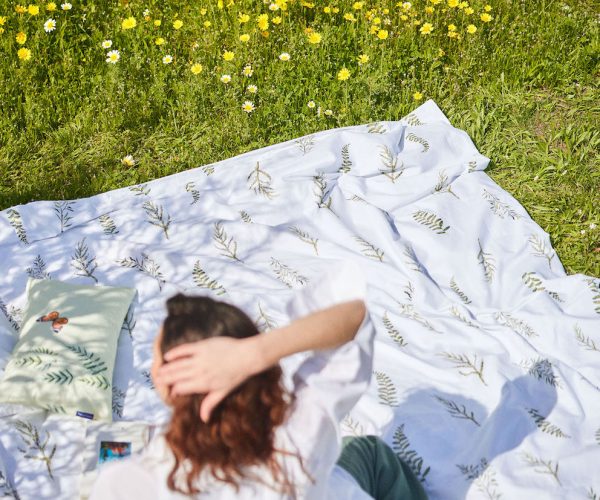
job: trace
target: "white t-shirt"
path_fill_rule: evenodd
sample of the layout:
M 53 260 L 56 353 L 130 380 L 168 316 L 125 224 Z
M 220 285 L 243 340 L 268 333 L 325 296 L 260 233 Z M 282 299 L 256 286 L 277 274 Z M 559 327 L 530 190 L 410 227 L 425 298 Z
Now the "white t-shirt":
M 288 419 L 275 430 L 275 447 L 300 454 L 305 468 L 316 481 L 313 485 L 301 469 L 296 457 L 279 454 L 281 465 L 290 481 L 297 485 L 298 498 L 314 500 L 327 499 L 361 500 L 371 499 L 348 472 L 336 465 L 341 449 L 340 422 L 367 389 L 371 378 L 373 347 L 375 330 L 368 311 L 353 341 L 334 349 L 311 352 L 292 376 L 296 399 Z M 166 481 L 174 463 L 174 457 L 161 432 L 155 436 L 140 454 L 101 466 L 89 500 L 126 500 L 134 499 L 155 500 L 187 498 L 169 489 Z M 196 485 L 203 492 L 195 497 L 201 499 L 245 499 L 278 500 L 290 498 L 258 481 L 243 480 L 237 493 L 231 485 L 214 479 L 208 471 L 202 471 Z M 274 484 L 268 468 L 258 466 L 247 469 L 250 473 L 258 476 L 265 481 Z

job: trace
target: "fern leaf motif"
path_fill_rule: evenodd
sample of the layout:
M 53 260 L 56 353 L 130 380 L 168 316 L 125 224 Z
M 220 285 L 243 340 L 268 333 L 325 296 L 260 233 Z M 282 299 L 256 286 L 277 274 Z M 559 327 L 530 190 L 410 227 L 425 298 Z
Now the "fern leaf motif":
M 438 234 L 445 234 L 450 227 L 449 225 L 444 227 L 444 223 L 443 219 L 439 218 L 435 213 L 424 210 L 419 210 L 411 214 L 416 221 L 425 226 L 428 227 Z
M 242 210 L 239 211 L 242 221 L 246 223 L 253 223 L 253 222 L 250 216 L 246 211 Z
M 118 234 L 119 232 L 116 226 L 114 221 L 107 212 L 107 214 L 100 215 L 99 220 L 100 224 L 103 230 L 104 234 L 109 235 Z
M 269 199 L 272 199 L 277 196 L 271 185 L 272 179 L 269 173 L 264 170 L 261 170 L 259 162 L 257 160 L 256 166 L 249 174 L 247 177 L 247 181 L 253 180 L 252 181 L 249 186 L 255 193 L 263 195 Z
M 151 188 L 149 188 L 144 184 L 139 184 L 141 185 L 132 186 L 128 188 L 130 191 L 136 193 L 135 196 L 146 196 L 150 194 Z
M 412 270 L 425 274 L 425 270 L 417 257 L 413 247 L 408 243 L 404 247 L 404 254 L 408 260 L 408 264 Z
M 406 118 L 408 125 L 413 126 L 420 126 L 424 125 L 424 121 L 423 123 L 414 112 L 409 114 Z
M 594 340 L 589 337 L 584 335 L 581 329 L 578 324 L 574 325 L 575 332 L 575 336 L 577 340 L 586 350 L 600 352 L 600 346 L 597 346 Z
M 317 238 L 313 238 L 307 233 L 295 226 L 289 226 L 288 229 L 294 233 L 298 238 L 306 243 L 312 245 L 315 251 L 316 255 L 319 255 L 317 246 L 318 240 Z
M 41 256 L 42 255 L 37 255 L 33 262 L 32 266 L 26 269 L 26 273 L 31 277 L 37 279 L 51 279 L 50 274 L 46 270 L 46 264 Z
M 594 294 L 592 298 L 593 303 L 595 308 L 595 312 L 600 315 L 600 281 L 594 278 L 585 278 L 584 281 L 592 292 Z
M 103 390 L 108 390 L 111 386 L 111 384 L 107 378 L 103 375 L 94 375 L 92 376 L 85 376 L 78 378 L 78 380 L 90 386 Z
M 16 210 L 11 208 L 7 210 L 7 216 L 10 224 L 13 228 L 18 238 L 21 242 L 25 244 L 29 244 L 27 237 L 26 231 L 23 225 L 22 219 L 20 213 Z
M 258 304 L 259 314 L 258 318 L 255 320 L 255 324 L 260 331 L 268 331 L 273 329 L 277 327 L 277 323 L 265 312 L 259 302 Z
M 56 372 L 50 372 L 45 375 L 45 380 L 49 382 L 58 384 L 60 385 L 71 384 L 73 380 L 73 376 L 69 370 L 66 368 Z
M 450 286 L 453 291 L 458 295 L 465 304 L 469 304 L 472 302 L 464 292 L 459 288 L 454 279 L 453 275 L 450 281 Z
M 532 327 L 528 325 L 525 321 L 518 319 L 512 316 L 506 312 L 497 312 L 494 316 L 497 322 L 503 325 L 507 326 L 520 335 L 524 337 L 530 337 L 528 338 L 539 336 Z
M 357 242 L 361 244 L 362 248 L 361 253 L 367 257 L 383 262 L 384 251 L 376 247 L 361 237 L 359 236 L 354 236 L 354 238 Z
M 79 276 L 92 278 L 98 284 L 98 280 L 93 274 L 97 267 L 95 256 L 90 256 L 88 248 L 85 242 L 85 237 L 80 241 L 78 243 L 74 254 L 71 258 L 71 265 L 77 270 L 76 275 Z
M 352 162 L 350 157 L 349 148 L 350 144 L 345 144 L 342 148 L 341 152 L 342 160 L 342 164 L 340 168 L 339 167 L 338 172 L 347 173 L 351 170 L 352 166 Z
M 121 331 L 125 330 L 131 339 L 133 339 L 133 335 L 132 333 L 136 325 L 136 322 L 134 318 L 134 314 L 131 306 L 128 310 L 121 327 Z
M 384 134 L 388 131 L 387 130 L 384 125 L 378 122 L 372 122 L 374 123 L 369 123 L 365 125 L 367 129 L 368 133 L 375 134 Z
M 119 418 L 123 418 L 123 413 L 124 401 L 126 394 L 117 387 L 113 385 L 112 390 L 112 410 L 113 414 Z
M 440 355 L 449 360 L 459 369 L 459 373 L 464 376 L 476 375 L 483 384 L 488 386 L 483 377 L 484 361 L 477 362 L 477 355 L 474 355 L 472 360 L 467 355 L 444 352 Z
M 146 213 L 147 218 L 148 218 L 147 222 L 158 227 L 162 229 L 164 233 L 166 238 L 169 239 L 168 230 L 171 223 L 171 218 L 169 214 L 165 212 L 161 205 L 157 205 L 147 199 L 142 206 Z
M 317 199 L 317 206 L 320 208 L 326 208 L 331 210 L 332 197 L 328 197 L 329 193 L 327 189 L 327 183 L 324 177 L 324 173 L 319 171 L 319 175 L 313 176 L 314 187 L 313 185 L 313 193 Z
M 270 263 L 278 279 L 288 286 L 290 288 L 294 288 L 294 285 L 299 285 L 303 286 L 309 281 L 307 277 L 301 275 L 296 271 L 292 269 L 288 266 L 282 263 L 273 257 L 271 257 Z
M 414 294 L 415 290 L 411 282 L 409 281 L 407 285 L 403 288 L 405 288 L 404 293 L 407 297 L 409 301 L 412 301 L 413 299 Z
M 428 141 L 422 138 L 417 136 L 413 133 L 409 133 L 405 138 L 409 141 L 415 142 L 419 144 L 423 147 L 422 152 L 423 153 L 427 152 L 428 151 L 430 147 Z
M 398 164 L 399 159 L 397 155 L 394 155 L 390 149 L 387 145 L 380 145 L 380 158 L 385 168 L 379 170 L 381 174 L 387 177 L 394 183 L 401 176 L 404 171 L 404 164 L 400 159 L 400 167 Z
M 450 309 L 452 314 L 458 319 L 462 322 L 469 326 L 477 329 L 481 329 L 479 326 L 471 321 L 463 314 L 461 312 L 455 304 L 453 304 Z
M 465 405 L 459 405 L 454 401 L 447 399 L 441 397 L 436 395 L 435 397 L 446 409 L 451 416 L 455 418 L 468 420 L 472 422 L 480 428 L 480 424 L 475 417 L 473 411 L 468 412 Z
M 562 486 L 558 474 L 559 463 L 554 464 L 552 461 L 542 459 L 534 456 L 526 452 L 522 453 L 522 457 L 527 464 L 532 467 L 542 467 L 540 468 L 534 469 L 535 472 L 543 474 L 549 474 L 556 480 L 558 484 Z
M 397 301 L 395 302 L 400 306 L 399 314 L 412 320 L 416 321 L 421 324 L 429 330 L 439 334 L 443 334 L 440 331 L 433 327 L 433 326 L 428 320 L 421 316 L 419 312 L 415 310 L 415 306 L 411 303 L 401 303 Z
M 162 287 L 166 282 L 162 273 L 160 270 L 160 266 L 155 263 L 146 253 L 141 253 L 141 259 L 132 257 L 128 257 L 116 262 L 123 267 L 138 269 L 141 272 L 157 280 L 160 292 L 162 291 Z
M 194 265 L 192 273 L 194 283 L 199 287 L 209 289 L 215 291 L 217 295 L 222 295 L 227 293 L 224 287 L 215 280 L 210 278 L 202 268 L 201 268 L 199 259 L 197 260 Z
M 430 470 L 430 466 L 424 467 L 423 458 L 418 455 L 416 451 L 410 449 L 410 443 L 404 431 L 405 424 L 401 424 L 396 430 L 393 437 L 392 448 L 398 457 L 410 467 L 420 481 L 420 482 L 424 482 Z
M 304 155 L 310 151 L 314 147 L 315 143 L 314 138 L 311 136 L 306 136 L 308 137 L 304 137 L 294 140 L 295 143 L 302 153 Z
M 532 271 L 523 273 L 522 278 L 523 283 L 534 292 L 540 291 L 544 291 L 554 299 L 558 302 L 565 302 L 561 298 L 558 293 L 548 290 L 543 286 L 543 282 L 537 277 L 535 272 Z
M 521 363 L 521 366 L 528 370 L 528 375 L 529 375 L 554 387 L 561 387 L 558 377 L 555 374 L 551 363 L 548 359 L 536 358 L 528 360 Z
M 364 435 L 364 429 L 362 424 L 358 420 L 353 419 L 348 413 L 344 418 L 340 424 L 341 428 L 344 430 L 346 435 L 352 435 L 358 437 Z
M 93 353 L 88 351 L 82 346 L 74 344 L 66 344 L 67 349 L 76 354 L 80 358 L 84 368 L 88 371 L 93 375 L 96 375 L 103 372 L 107 370 L 106 363 L 97 355 Z
M 506 215 L 510 216 L 513 220 L 522 218 L 522 215 L 518 214 L 515 210 L 513 210 L 509 204 L 501 202 L 499 198 L 495 195 L 484 188 L 482 191 L 482 196 L 489 202 L 492 212 L 498 216 L 503 219 Z
M 192 180 L 191 182 L 188 182 L 185 186 L 185 190 L 190 193 L 192 197 L 192 201 L 190 204 L 192 205 L 198 202 L 200 198 L 200 192 L 196 189 L 195 188 L 195 184 Z
M 380 400 L 380 404 L 391 406 L 397 406 L 398 404 L 396 389 L 391 379 L 388 375 L 383 372 L 379 371 L 374 371 L 378 387 L 378 395 Z
M 9 310 L 4 302 L 0 298 L 0 310 L 5 316 L 12 327 L 16 332 L 20 332 L 20 321 L 19 323 L 20 310 L 13 307 Z
M 448 182 L 448 178 L 445 172 L 445 169 L 441 169 L 438 173 L 438 181 L 433 190 L 431 194 L 435 194 L 447 192 L 454 196 L 458 199 L 460 199 L 458 195 L 453 192 L 449 183 Z
M 67 201 L 55 201 L 54 204 L 54 211 L 60 223 L 60 232 L 63 233 L 65 229 L 69 228 L 71 226 L 72 214 L 74 210 L 73 207 L 74 203 Z
M 467 480 L 474 480 L 481 476 L 487 468 L 489 464 L 486 458 L 482 458 L 478 464 L 468 464 L 470 465 L 456 464 L 456 465 Z
M 486 281 L 491 283 L 493 279 L 496 268 L 495 265 L 495 260 L 491 253 L 484 252 L 479 239 L 478 238 L 479 251 L 478 256 L 478 260 L 483 269 L 485 278 Z
M 533 255 L 538 257 L 542 257 L 547 259 L 550 270 L 551 268 L 551 261 L 556 256 L 555 252 L 544 243 L 540 237 L 532 233 L 528 241 L 531 244 L 534 251 Z
M 547 421 L 545 417 L 539 413 L 537 409 L 533 408 L 525 408 L 534 421 L 538 428 L 539 428 L 544 432 L 557 437 L 564 438 L 568 438 L 572 437 L 563 432 L 560 428 L 555 425 L 551 424 Z
M 390 337 L 397 344 L 401 347 L 405 347 L 407 344 L 402 336 L 395 327 L 387 315 L 387 311 L 385 311 L 383 317 L 383 323 Z
M 476 170 L 477 166 L 477 162 L 475 161 L 469 161 L 468 164 L 468 173 L 471 173 Z
M 236 254 L 237 250 L 237 242 L 235 242 L 231 236 L 227 242 L 227 234 L 224 229 L 222 221 L 219 221 L 214 224 L 214 230 L 213 239 L 215 243 L 216 248 L 223 251 L 220 255 L 224 256 L 242 263 L 244 262 L 238 258 Z

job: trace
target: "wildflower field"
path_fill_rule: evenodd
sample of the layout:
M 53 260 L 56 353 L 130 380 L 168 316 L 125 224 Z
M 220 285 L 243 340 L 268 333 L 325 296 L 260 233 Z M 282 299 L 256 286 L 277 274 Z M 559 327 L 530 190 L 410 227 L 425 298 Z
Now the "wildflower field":
M 23 4 L 0 0 L 0 209 L 35 200 L 74 199 L 168 175 L 325 129 L 402 118 L 425 100 L 433 98 L 454 125 L 467 131 L 480 151 L 492 160 L 486 173 L 520 201 L 537 223 L 547 232 L 567 272 L 600 276 L 600 196 L 598 68 L 600 14 L 595 0 L 415 0 L 411 2 L 270 0 L 156 1 L 98 0 Z

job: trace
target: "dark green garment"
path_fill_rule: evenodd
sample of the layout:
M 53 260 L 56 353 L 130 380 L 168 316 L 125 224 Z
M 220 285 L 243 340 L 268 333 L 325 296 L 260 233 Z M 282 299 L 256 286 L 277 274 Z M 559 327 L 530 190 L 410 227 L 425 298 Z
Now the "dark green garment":
M 363 490 L 377 500 L 427 500 L 427 495 L 422 485 L 408 465 L 403 462 L 383 440 L 376 436 L 365 436 L 357 437 L 345 436 L 342 441 L 342 450 L 337 463 L 354 477 Z

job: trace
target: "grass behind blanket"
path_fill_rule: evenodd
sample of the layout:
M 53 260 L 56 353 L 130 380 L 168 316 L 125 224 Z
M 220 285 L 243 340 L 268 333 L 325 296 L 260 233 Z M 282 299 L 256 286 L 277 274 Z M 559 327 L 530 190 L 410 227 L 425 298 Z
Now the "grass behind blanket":
M 207 164 L 262 147 L 325 129 L 401 118 L 429 97 L 435 100 L 454 125 L 467 131 L 483 154 L 492 159 L 486 172 L 521 203 L 548 234 L 568 273 L 600 274 L 600 213 L 598 147 L 600 143 L 598 95 L 598 17 L 593 0 L 539 1 L 472 0 L 473 14 L 451 0 L 414 0 L 412 7 L 389 1 L 364 1 L 360 9 L 347 0 L 330 3 L 287 0 L 287 10 L 269 11 L 269 3 L 245 0 L 186 2 L 74 0 L 70 10 L 49 11 L 39 2 L 39 14 L 16 13 L 14 3 L 1 2 L 0 72 L 0 209 L 34 200 L 80 198 Z M 107 64 L 101 42 L 110 38 L 122 57 L 116 64 Z M 268 37 L 261 35 L 256 19 L 260 13 L 269 14 Z M 309 26 L 323 36 L 320 43 L 311 45 L 304 30 Z M 138 21 L 134 29 L 122 30 L 121 21 L 131 15 Z M 20 62 L 16 52 L 23 47 L 31 49 L 31 60 Z M 130 153 L 137 162 L 134 167 L 126 167 L 119 160 Z M 45 20 L 56 19 L 56 30 L 46 33 L 43 28 Z M 350 70 L 350 78 L 342 82 L 336 78 L 342 66 Z M 190 71 L 190 62 L 201 62 L 204 71 L 196 75 Z M 481 21 L 485 3 L 490 3 L 491 22 Z M 447 36 L 449 23 L 455 24 L 461 39 Z M 240 107 L 248 99 L 257 107 L 248 115 Z M 358 54 L 367 54 L 371 60 L 362 66 L 357 63 Z M 240 72 L 250 62 L 254 73 L 248 78 Z M 28 38 L 21 46 L 15 38 L 19 30 Z M 235 53 L 233 61 L 223 60 L 224 49 Z M 249 13 L 250 21 L 240 24 L 238 13 Z M 422 34 L 425 21 L 434 26 L 430 34 Z M 259 87 L 256 95 L 246 92 L 248 83 Z M 238 40 L 241 32 L 251 35 L 247 44 Z M 226 73 L 233 78 L 227 85 L 218 79 Z M 278 60 L 282 51 L 290 53 L 290 61 Z M 173 28 L 175 16 L 184 22 L 180 29 Z M 475 24 L 477 33 L 467 34 L 467 24 Z M 170 65 L 161 60 L 168 53 L 174 58 Z M 378 37 L 380 29 L 389 31 L 386 40 Z M 166 44 L 157 47 L 155 38 L 164 37 Z M 339 12 L 323 12 L 326 6 L 339 8 Z M 356 23 L 342 17 L 351 13 Z

